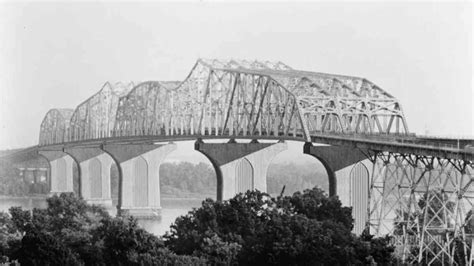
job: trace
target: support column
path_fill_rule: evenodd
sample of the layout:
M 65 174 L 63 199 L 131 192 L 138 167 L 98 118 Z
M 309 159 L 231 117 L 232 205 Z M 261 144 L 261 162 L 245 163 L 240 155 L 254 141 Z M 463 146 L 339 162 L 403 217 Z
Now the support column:
M 327 172 L 329 180 L 329 195 L 334 196 L 339 195 L 340 202 L 344 205 L 352 207 L 352 215 L 354 219 L 354 224 L 353 233 L 360 234 L 364 230 L 367 219 L 367 212 L 369 192 L 370 171 L 372 170 L 371 164 L 364 153 L 360 150 L 355 148 L 340 146 L 313 146 L 311 142 L 304 145 L 304 153 L 316 157 L 323 165 Z
M 75 159 L 75 160 L 79 165 L 79 172 L 81 188 L 81 195 L 88 203 L 93 204 L 102 205 L 106 207 L 112 207 L 112 202 L 110 184 L 110 169 L 114 160 L 109 155 L 99 148 L 87 147 L 71 148 L 65 149 L 65 152 Z
M 129 144 L 119 145 L 105 145 L 103 149 L 115 159 L 119 169 L 119 203 L 117 207 L 119 212 L 126 212 L 131 215 L 144 218 L 153 218 L 159 216 L 161 208 L 160 188 L 159 169 L 161 164 L 169 153 L 176 149 L 176 144 L 171 143 L 169 144 L 147 144 L 133 145 Z
M 55 194 L 65 192 L 74 192 L 73 185 L 73 167 L 74 161 L 72 157 L 65 153 L 61 151 L 39 151 L 38 153 L 43 156 L 49 161 L 50 167 L 50 194 Z
M 232 141 L 228 143 L 204 143 L 199 139 L 195 144 L 195 149 L 205 155 L 211 162 L 216 170 L 217 180 L 217 200 L 225 200 L 234 197 L 237 193 L 244 192 L 249 189 L 257 189 L 263 192 L 267 192 L 267 186 L 266 179 L 268 167 L 274 157 L 279 153 L 287 149 L 287 144 L 283 142 L 275 143 L 259 143 L 255 140 L 250 143 L 236 143 Z

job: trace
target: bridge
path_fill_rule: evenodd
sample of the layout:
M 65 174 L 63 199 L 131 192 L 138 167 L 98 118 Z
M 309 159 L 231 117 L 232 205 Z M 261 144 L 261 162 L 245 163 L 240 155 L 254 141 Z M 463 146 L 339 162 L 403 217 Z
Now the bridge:
M 250 189 L 266 190 L 266 172 L 271 160 L 286 147 L 288 140 L 305 142 L 303 152 L 320 160 L 329 175 L 329 195 L 349 193 L 355 221 L 354 232 L 360 234 L 366 227 L 375 235 L 390 234 L 394 236 L 397 252 L 409 263 L 423 262 L 429 264 L 453 259 L 462 251 L 463 261 L 467 263 L 471 245 L 469 235 L 474 193 L 472 182 L 474 178 L 474 141 L 469 139 L 455 139 L 420 136 L 410 133 L 401 104 L 395 97 L 372 82 L 364 78 L 296 70 L 281 62 L 234 60 L 217 60 L 199 59 L 184 81 L 150 81 L 138 83 L 107 83 L 95 94 L 73 109 L 52 109 L 45 116 L 40 128 L 39 145 L 25 149 L 9 156 L 11 160 L 24 163 L 41 155 L 48 160 L 52 193 L 72 191 L 73 165 L 78 165 L 80 180 L 80 195 L 89 202 L 111 206 L 110 177 L 110 165 L 116 165 L 119 173 L 119 195 L 118 210 L 138 216 L 154 216 L 160 208 L 159 166 L 170 152 L 176 149 L 176 141 L 195 140 L 195 148 L 211 161 L 217 176 L 217 200 L 223 200 Z M 223 139 L 225 143 L 209 143 L 208 139 Z

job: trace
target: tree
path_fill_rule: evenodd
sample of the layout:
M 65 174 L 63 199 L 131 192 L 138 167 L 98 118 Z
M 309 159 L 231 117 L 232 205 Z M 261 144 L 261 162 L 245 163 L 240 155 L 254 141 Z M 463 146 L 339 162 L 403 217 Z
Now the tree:
M 305 190 L 303 193 L 299 192 L 294 193 L 292 197 L 286 197 L 285 199 L 290 201 L 291 204 L 294 208 L 295 212 L 306 215 L 309 219 L 315 219 L 320 221 L 327 220 L 331 220 L 335 222 L 340 223 L 345 227 L 352 230 L 353 226 L 352 211 L 350 207 L 343 207 L 340 201 L 337 197 L 328 197 L 322 189 L 316 187 L 310 190 Z
M 165 235 L 165 245 L 178 254 L 204 254 L 209 261 L 218 262 L 225 264 L 237 263 L 242 265 L 265 264 L 301 265 L 328 264 L 353 264 L 366 263 L 371 261 L 382 262 L 389 260 L 393 250 L 388 241 L 367 237 L 362 239 L 351 234 L 352 221 L 350 208 L 343 208 L 338 199 L 334 197 L 328 198 L 321 189 L 315 188 L 301 193 L 296 193 L 292 196 L 273 198 L 267 194 L 257 191 L 249 191 L 244 194 L 239 194 L 228 201 L 218 202 L 208 199 L 203 202 L 201 207 L 190 212 L 186 215 L 179 217 L 171 227 L 171 232 Z M 208 243 L 212 238 L 222 246 L 227 248 L 218 252 L 209 252 Z M 228 257 L 236 257 L 231 263 L 222 261 L 223 253 Z M 362 241 L 367 244 L 361 246 Z
M 88 204 L 83 200 L 76 197 L 71 193 L 63 193 L 59 196 L 54 196 L 47 199 L 48 207 L 44 209 L 35 209 L 31 211 L 23 210 L 19 207 L 10 208 L 10 216 L 0 216 L 1 226 L 6 230 L 0 231 L 0 238 L 2 245 L 2 256 L 17 260 L 23 265 L 141 265 L 160 264 L 160 262 L 175 264 L 173 262 L 194 265 L 203 265 L 207 261 L 203 258 L 177 255 L 164 247 L 162 240 L 138 227 L 136 220 L 130 217 L 110 217 L 104 208 Z

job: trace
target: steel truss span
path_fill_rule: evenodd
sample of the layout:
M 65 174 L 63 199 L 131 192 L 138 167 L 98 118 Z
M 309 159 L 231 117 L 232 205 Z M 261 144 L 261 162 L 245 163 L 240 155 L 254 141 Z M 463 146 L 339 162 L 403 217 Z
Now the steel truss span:
M 164 82 L 154 81 L 144 82 L 134 86 L 134 83 L 105 83 L 101 90 L 78 106 L 66 126 L 55 128 L 41 127 L 40 145 L 122 136 L 151 135 L 195 135 L 246 136 L 253 135 L 294 136 L 310 142 L 311 133 L 368 134 L 408 134 L 408 129 L 402 109 L 397 99 L 368 80 L 361 78 L 295 70 L 281 62 L 233 60 L 219 60 L 199 59 L 183 82 Z M 44 133 L 52 130 L 58 131 L 53 133 Z
M 234 60 L 219 60 L 199 59 L 183 81 L 150 81 L 139 83 L 105 83 L 102 89 L 74 109 L 52 109 L 46 115 L 41 125 L 39 148 L 62 149 L 66 146 L 83 145 L 101 145 L 106 142 L 127 143 L 148 143 L 158 140 L 172 140 L 206 138 L 284 139 L 308 142 L 319 141 L 326 144 L 348 146 L 366 153 L 373 165 L 369 189 L 367 225 L 371 233 L 378 235 L 391 234 L 397 247 L 397 252 L 407 263 L 467 263 L 471 244 L 467 225 L 474 224 L 471 220 L 474 190 L 471 184 L 474 178 L 472 140 L 457 140 L 456 147 L 440 147 L 439 145 L 452 145 L 456 140 L 442 139 L 435 145 L 427 144 L 431 139 L 417 137 L 410 134 L 401 105 L 397 99 L 367 79 L 347 76 L 296 70 L 281 62 Z
M 68 131 L 70 126 L 70 122 L 74 109 L 52 109 L 48 111 L 43 120 L 40 127 L 40 133 L 39 140 L 40 144 L 45 145 L 59 143 L 64 142 L 64 140 L 69 138 L 66 135 Z

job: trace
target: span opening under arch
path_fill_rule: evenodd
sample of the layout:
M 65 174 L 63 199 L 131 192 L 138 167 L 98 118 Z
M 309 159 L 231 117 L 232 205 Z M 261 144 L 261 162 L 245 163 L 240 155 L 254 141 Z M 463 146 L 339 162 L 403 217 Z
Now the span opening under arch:
M 328 195 L 330 185 L 328 172 L 326 171 L 325 167 L 321 161 L 314 157 L 303 153 L 303 147 L 304 143 L 295 141 L 287 141 L 288 149 L 275 156 L 268 168 L 267 173 L 267 192 L 274 197 L 280 195 L 284 187 L 284 195 L 291 195 L 295 192 L 313 188 L 317 186 L 324 190 Z
M 152 220 L 138 220 L 141 226 L 157 235 L 162 235 L 169 230 L 169 226 L 173 223 L 178 216 L 184 215 L 193 208 L 201 206 L 202 201 L 207 198 L 216 199 L 217 183 L 216 173 L 212 164 L 204 155 L 199 152 L 194 150 L 194 141 L 184 141 L 180 142 L 174 142 L 177 146 L 176 150 L 168 154 L 159 166 L 159 189 L 160 198 L 161 214 L 159 225 Z
M 211 161 L 204 155 L 194 149 L 194 141 L 181 141 L 175 143 L 178 147 L 166 157 L 161 164 L 159 169 L 160 177 L 160 182 L 161 202 L 162 208 L 175 207 L 180 198 L 183 204 L 192 207 L 196 207 L 200 206 L 201 201 L 207 198 L 216 199 L 218 182 L 216 173 Z

